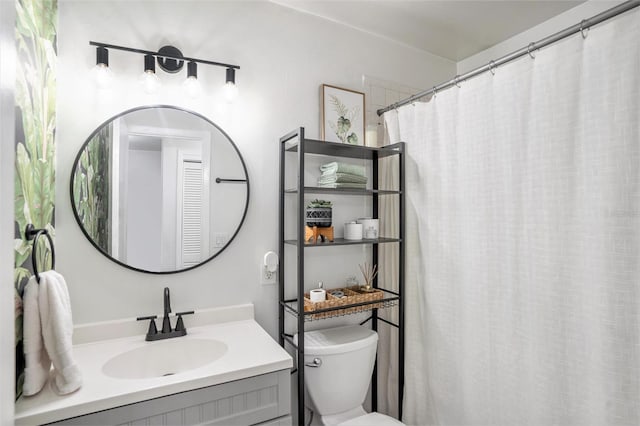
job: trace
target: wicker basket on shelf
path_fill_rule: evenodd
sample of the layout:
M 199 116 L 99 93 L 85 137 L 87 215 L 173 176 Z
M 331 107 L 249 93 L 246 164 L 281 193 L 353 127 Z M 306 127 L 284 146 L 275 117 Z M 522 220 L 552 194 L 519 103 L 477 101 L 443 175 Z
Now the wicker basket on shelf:
M 346 288 L 327 289 L 327 300 L 319 302 L 312 302 L 309 297 L 309 293 L 304 293 L 304 309 L 305 313 L 311 313 L 315 311 L 325 309 L 378 300 L 382 300 L 384 296 L 384 291 L 377 289 L 373 289 L 370 291 L 362 291 L 358 286 Z M 362 306 L 348 307 L 339 310 L 312 314 L 312 319 L 320 319 L 349 314 L 367 311 L 376 308 L 382 308 L 384 303 L 380 302 Z M 345 296 L 340 298 L 332 295 L 333 291 L 342 291 Z

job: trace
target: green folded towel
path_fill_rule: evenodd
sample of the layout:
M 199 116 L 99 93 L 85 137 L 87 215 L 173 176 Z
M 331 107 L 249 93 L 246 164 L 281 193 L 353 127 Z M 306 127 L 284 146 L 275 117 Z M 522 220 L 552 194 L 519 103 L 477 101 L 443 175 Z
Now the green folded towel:
M 318 183 L 356 183 L 367 184 L 367 177 L 348 173 L 341 173 L 337 172 L 339 173 L 322 174 L 318 180 Z
M 335 182 L 333 183 L 320 183 L 318 186 L 322 188 L 347 188 L 362 189 L 366 189 L 366 184 L 362 183 L 355 183 L 347 182 L 343 183 L 339 182 Z
M 361 165 L 348 164 L 340 162 L 330 162 L 332 163 L 327 163 L 320 166 L 321 171 L 325 174 L 332 173 L 348 173 L 354 175 L 362 176 L 366 176 L 365 171 L 365 167 Z

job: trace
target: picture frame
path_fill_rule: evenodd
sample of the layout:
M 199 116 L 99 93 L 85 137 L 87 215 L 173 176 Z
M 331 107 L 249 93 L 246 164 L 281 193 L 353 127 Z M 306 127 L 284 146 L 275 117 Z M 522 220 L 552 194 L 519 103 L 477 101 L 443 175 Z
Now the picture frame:
M 321 138 L 326 141 L 356 145 L 365 145 L 365 93 L 326 84 L 322 84 L 321 89 Z

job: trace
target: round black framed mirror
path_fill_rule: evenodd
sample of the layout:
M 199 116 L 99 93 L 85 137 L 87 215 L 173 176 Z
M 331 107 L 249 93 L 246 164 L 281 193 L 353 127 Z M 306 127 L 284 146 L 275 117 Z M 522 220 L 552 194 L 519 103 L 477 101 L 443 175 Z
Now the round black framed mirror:
M 92 245 L 111 260 L 130 269 L 155 274 L 168 274 L 190 270 L 213 259 L 231 244 L 245 220 L 249 202 L 249 178 L 243 158 L 234 142 L 220 127 L 200 114 L 169 105 L 139 107 L 125 111 L 107 120 L 91 133 L 78 152 L 71 172 L 70 187 L 72 210 L 82 231 Z

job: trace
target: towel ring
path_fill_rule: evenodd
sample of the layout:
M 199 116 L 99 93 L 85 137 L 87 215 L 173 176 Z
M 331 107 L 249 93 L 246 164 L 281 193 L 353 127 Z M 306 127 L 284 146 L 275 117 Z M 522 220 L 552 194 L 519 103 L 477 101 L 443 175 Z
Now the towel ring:
M 56 268 L 55 267 L 55 251 L 53 241 L 49 232 L 45 229 L 35 229 L 32 224 L 27 224 L 25 231 L 25 236 L 27 240 L 33 240 L 32 259 L 32 266 L 34 274 L 38 283 L 40 283 L 40 276 L 38 272 L 37 265 L 37 251 L 38 241 L 39 237 L 44 235 L 48 239 L 50 248 L 51 256 L 51 261 L 52 269 Z

